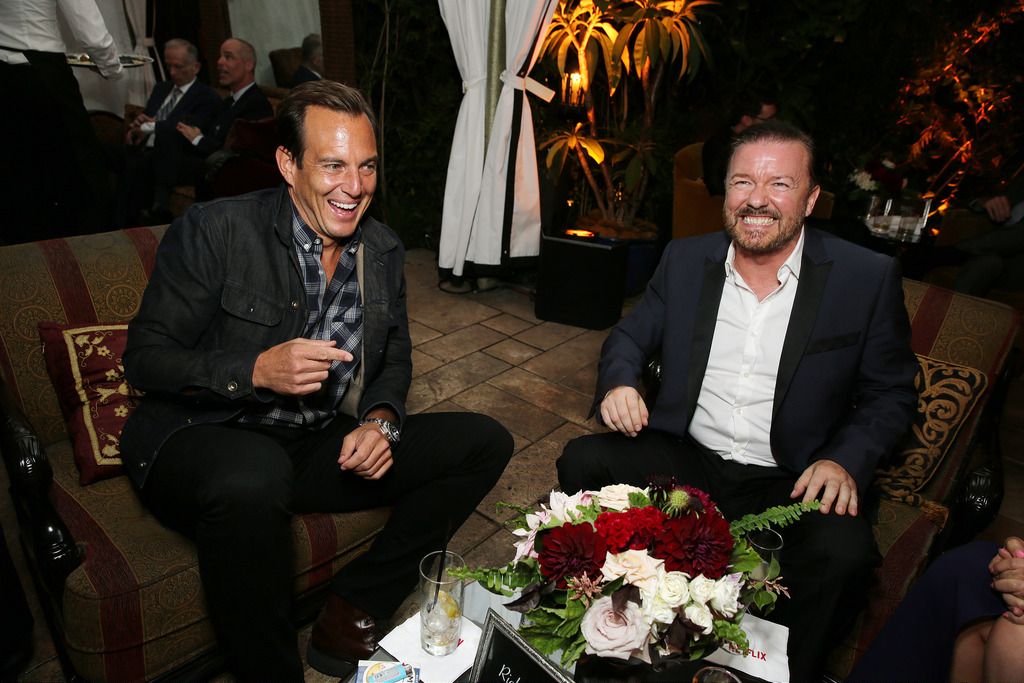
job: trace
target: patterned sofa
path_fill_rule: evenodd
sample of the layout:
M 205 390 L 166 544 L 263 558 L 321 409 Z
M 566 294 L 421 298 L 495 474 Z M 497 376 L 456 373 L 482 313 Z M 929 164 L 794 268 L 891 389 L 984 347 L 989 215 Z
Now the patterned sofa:
M 133 400 L 119 373 L 118 336 L 136 311 L 165 228 L 153 227 L 2 247 L 0 251 L 0 375 L 3 384 L 0 419 L 0 452 L 8 471 L 23 544 L 66 675 L 97 681 L 137 681 L 159 679 L 202 679 L 223 665 L 205 609 L 194 548 L 187 539 L 159 525 L 140 504 L 119 467 L 116 434 L 109 433 L 103 421 L 127 414 L 121 403 Z M 365 550 L 386 519 L 386 509 L 338 515 L 308 514 L 294 520 L 296 622 L 312 620 L 332 573 Z M 50 336 L 44 354 L 40 333 L 66 339 L 72 379 L 57 393 L 49 376 L 63 347 Z M 94 360 L 108 363 L 105 377 L 93 378 L 86 372 Z M 77 398 L 84 407 L 72 417 L 68 404 Z M 82 448 L 95 462 L 82 462 Z
M 940 287 L 904 279 L 905 302 L 912 324 L 912 348 L 918 356 L 921 368 L 916 381 L 920 394 L 918 415 L 902 451 L 879 466 L 873 488 L 879 499 L 873 526 L 883 561 L 862 611 L 844 643 L 832 652 L 830 670 L 841 680 L 869 645 L 928 561 L 950 545 L 966 542 L 994 517 L 1002 496 L 998 442 L 998 425 L 1010 371 L 1008 362 L 1022 320 L 1019 313 L 1005 304 L 959 294 Z

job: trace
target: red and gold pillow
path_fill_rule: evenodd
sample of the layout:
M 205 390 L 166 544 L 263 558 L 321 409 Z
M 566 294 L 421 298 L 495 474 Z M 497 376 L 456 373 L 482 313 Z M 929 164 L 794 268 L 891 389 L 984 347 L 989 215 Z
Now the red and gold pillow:
M 41 321 L 38 325 L 43 348 L 46 370 L 56 391 L 61 410 L 71 438 L 74 456 L 82 485 L 123 474 L 120 452 L 121 431 L 140 394 L 132 389 L 125 380 L 122 360 L 127 338 L 127 324 L 97 324 L 76 326 Z

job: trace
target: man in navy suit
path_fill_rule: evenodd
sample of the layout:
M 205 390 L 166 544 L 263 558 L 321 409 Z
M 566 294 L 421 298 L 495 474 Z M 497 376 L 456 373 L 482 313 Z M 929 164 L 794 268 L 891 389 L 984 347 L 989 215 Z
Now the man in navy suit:
M 209 124 L 216 112 L 220 99 L 212 88 L 197 79 L 200 67 L 196 46 L 185 40 L 173 39 L 166 42 L 164 48 L 164 63 L 168 71 L 170 78 L 155 85 L 143 112 L 133 120 L 126 135 L 126 144 L 153 146 L 155 137 L 162 135 L 169 136 L 175 132 L 178 121 L 202 127 Z
M 729 519 L 797 500 L 821 502 L 820 511 L 783 530 L 782 575 L 793 597 L 781 600 L 773 618 L 788 626 L 791 681 L 819 680 L 824 656 L 857 610 L 862 591 L 880 557 L 862 503 L 876 464 L 904 435 L 917 400 L 913 382 L 916 370 L 897 262 L 803 225 L 820 191 L 813 174 L 813 142 L 786 122 L 768 121 L 738 134 L 726 176 L 725 232 L 671 242 L 641 301 L 611 332 L 602 350 L 595 403 L 602 421 L 613 432 L 584 436 L 569 443 L 558 464 L 560 486 L 570 492 L 618 482 L 644 486 L 654 477 L 670 477 L 708 491 Z M 662 385 L 650 409 L 638 390 L 641 372 L 652 355 L 661 351 Z
M 157 139 L 161 140 L 161 153 L 166 154 L 165 147 L 175 144 L 183 149 L 188 142 L 176 131 L 177 123 L 184 122 L 206 127 L 212 120 L 220 104 L 220 99 L 214 90 L 197 78 L 201 67 L 196 47 L 184 39 L 171 39 L 164 44 L 164 62 L 170 78 L 155 85 L 144 110 L 129 124 L 123 148 L 110 150 L 112 164 L 118 175 L 118 195 L 114 219 L 116 227 L 124 227 L 135 222 L 140 211 L 153 203 L 155 161 L 153 157 Z
M 257 120 L 273 117 L 274 113 L 270 102 L 255 83 L 256 54 L 253 46 L 246 41 L 236 38 L 228 38 L 221 45 L 217 68 L 219 84 L 231 92 L 216 109 L 212 118 L 204 125 L 180 121 L 176 125 L 179 136 L 156 137 L 154 160 L 155 187 L 152 207 L 143 218 L 150 222 L 169 222 L 171 215 L 168 208 L 171 191 L 175 185 L 184 183 L 195 184 L 216 171 L 224 159 L 216 153 L 222 150 L 232 124 L 236 119 Z

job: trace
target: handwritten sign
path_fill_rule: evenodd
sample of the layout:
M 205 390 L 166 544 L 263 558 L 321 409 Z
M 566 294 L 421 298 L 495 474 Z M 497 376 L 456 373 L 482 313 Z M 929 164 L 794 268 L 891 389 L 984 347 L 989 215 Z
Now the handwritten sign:
M 482 681 L 498 683 L 533 683 L 547 681 L 558 683 L 571 683 L 572 679 L 568 678 L 563 671 L 529 645 L 515 629 L 492 609 L 488 609 L 479 647 L 473 665 L 470 677 L 470 681 Z

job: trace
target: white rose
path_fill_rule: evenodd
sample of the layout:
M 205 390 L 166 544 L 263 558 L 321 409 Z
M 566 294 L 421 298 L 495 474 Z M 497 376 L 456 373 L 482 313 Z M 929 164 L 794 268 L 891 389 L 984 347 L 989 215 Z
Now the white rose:
M 642 602 L 642 608 L 645 621 L 651 625 L 652 636 L 657 637 L 659 633 L 660 625 L 665 625 L 670 624 L 676 619 L 676 613 L 672 606 L 665 602 L 657 593 L 651 594 L 641 592 Z
M 697 604 L 704 605 L 714 596 L 715 588 L 715 581 L 708 579 L 702 573 L 689 581 L 688 589 L 690 594 L 690 598 Z
M 673 608 L 679 607 L 690 600 L 690 592 L 688 586 L 688 577 L 685 573 L 676 571 L 665 573 L 660 582 L 658 588 L 657 597 Z
M 579 506 L 587 506 L 590 502 L 590 494 L 583 492 L 578 492 L 570 496 L 560 491 L 552 491 L 549 497 L 550 513 L 557 519 L 563 522 L 574 521 L 579 515 L 577 508 Z
M 629 600 L 622 611 L 615 611 L 610 597 L 605 596 L 594 602 L 583 616 L 581 623 L 581 631 L 586 641 L 585 651 L 589 654 L 625 660 L 634 655 L 643 658 L 647 656 L 647 647 L 646 643 L 649 633 L 649 628 L 644 622 L 640 608 Z
M 705 605 L 692 603 L 684 608 L 684 612 L 685 618 L 696 626 L 701 628 L 704 635 L 711 633 L 713 625 L 713 618 L 709 609 Z
M 619 511 L 621 511 L 629 508 L 629 493 L 646 493 L 645 490 L 634 486 L 623 484 L 616 484 L 603 487 L 596 493 L 599 502 L 603 507 Z
M 735 615 L 739 608 L 739 597 L 743 582 L 741 574 L 735 573 L 723 577 L 716 582 L 714 594 L 710 602 L 711 608 L 726 617 L 730 618 Z
M 664 560 L 651 557 L 646 550 L 628 550 L 616 555 L 607 552 L 605 562 L 602 568 L 602 573 L 606 581 L 612 581 L 624 575 L 627 583 L 636 586 L 642 591 L 652 594 L 657 591 L 659 571 L 663 571 Z

